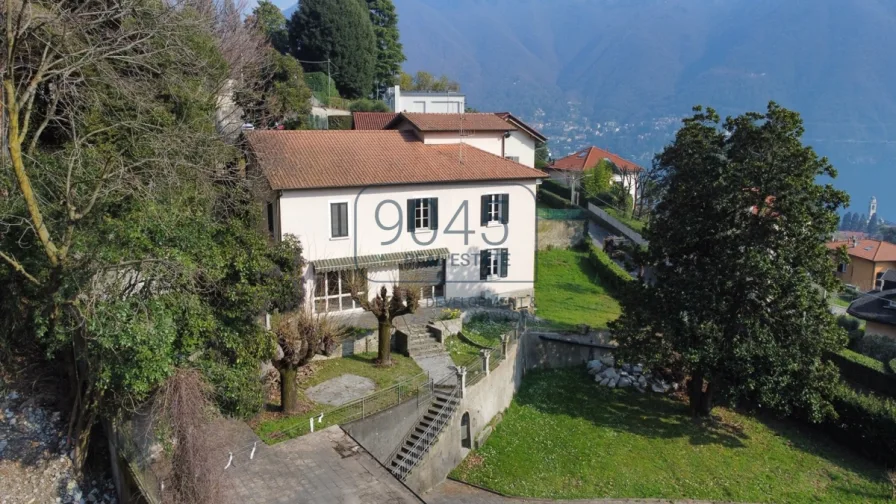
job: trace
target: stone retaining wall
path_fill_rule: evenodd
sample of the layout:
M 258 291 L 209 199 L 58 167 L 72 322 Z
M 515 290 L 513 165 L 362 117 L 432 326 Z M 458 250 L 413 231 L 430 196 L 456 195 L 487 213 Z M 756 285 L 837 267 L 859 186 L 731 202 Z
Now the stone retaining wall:
M 577 246 L 584 242 L 586 225 L 587 221 L 583 220 L 560 220 L 538 219 L 537 224 L 537 240 L 538 250 L 543 250 L 549 248 L 568 248 Z

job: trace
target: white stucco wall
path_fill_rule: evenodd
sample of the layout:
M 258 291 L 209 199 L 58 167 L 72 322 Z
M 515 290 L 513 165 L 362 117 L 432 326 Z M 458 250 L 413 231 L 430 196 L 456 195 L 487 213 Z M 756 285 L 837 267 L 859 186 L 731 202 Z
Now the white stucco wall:
M 387 91 L 385 98 L 386 103 L 391 107 L 393 112 L 414 112 L 437 113 L 459 113 L 465 111 L 465 96 L 457 93 L 423 93 L 402 91 L 397 85 Z
M 515 156 L 519 157 L 519 162 L 524 165 L 533 168 L 535 167 L 535 139 L 522 131 L 517 130 L 511 132 L 510 137 L 505 139 L 504 144 L 504 156 Z
M 498 156 L 502 156 L 502 148 L 503 132 L 468 132 L 462 138 L 458 132 L 426 132 L 421 134 L 424 144 L 458 144 L 462 142 L 466 145 L 472 146 Z
M 291 234 L 299 238 L 303 246 L 303 255 L 307 261 L 384 253 L 413 251 L 446 247 L 453 255 L 446 263 L 445 297 L 504 296 L 530 292 L 533 287 L 536 243 L 535 180 L 504 182 L 417 185 L 289 191 L 282 191 L 279 202 L 282 235 Z M 480 195 L 509 193 L 510 218 L 507 227 L 507 237 L 502 244 L 488 245 L 482 235 L 495 244 L 504 236 L 504 226 L 499 224 L 486 227 L 480 225 Z M 438 229 L 434 231 L 407 232 L 407 199 L 438 197 Z M 480 250 L 506 247 L 509 254 L 508 277 L 480 282 L 478 260 Z M 349 202 L 349 238 L 330 238 L 330 203 Z M 372 272 L 368 279 L 372 287 L 383 284 L 390 285 L 396 278 L 398 269 Z M 380 223 L 388 229 L 401 219 L 401 234 L 393 244 L 381 245 L 395 237 L 396 230 L 387 231 L 380 228 L 375 221 L 377 206 L 388 199 L 398 204 L 383 203 L 379 211 Z M 451 222 L 465 201 L 467 205 L 467 229 L 473 232 L 464 244 L 464 234 L 445 233 L 449 228 L 453 231 L 463 231 L 463 211 Z M 309 270 L 306 274 L 306 291 L 312 293 L 312 275 Z

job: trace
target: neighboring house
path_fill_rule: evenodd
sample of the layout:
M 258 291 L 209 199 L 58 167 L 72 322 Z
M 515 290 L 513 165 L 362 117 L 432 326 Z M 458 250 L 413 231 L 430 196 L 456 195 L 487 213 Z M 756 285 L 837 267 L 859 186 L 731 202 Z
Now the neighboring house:
M 535 149 L 548 139 L 534 128 L 507 112 L 494 113 L 430 114 L 405 112 L 399 113 L 355 112 L 354 117 L 354 130 L 395 129 L 413 131 L 425 144 L 464 143 L 522 164 L 529 167 L 535 167 Z
M 896 269 L 887 269 L 883 274 L 878 280 L 878 284 L 879 290 L 889 290 L 896 289 Z
M 552 179 L 557 180 L 568 186 L 580 181 L 585 171 L 596 166 L 602 160 L 606 159 L 610 161 L 616 166 L 617 170 L 614 174 L 613 181 L 617 183 L 624 183 L 629 187 L 629 191 L 634 199 L 637 193 L 637 173 L 643 170 L 640 166 L 606 150 L 591 146 L 554 161 L 546 170 Z
M 385 101 L 393 112 L 447 113 L 460 113 L 465 111 L 465 95 L 455 92 L 448 91 L 444 92 L 403 91 L 396 85 L 386 91 Z
M 887 336 L 896 339 L 896 289 L 891 289 L 860 297 L 851 303 L 847 310 L 848 314 L 860 319 L 866 321 L 865 334 L 875 334 Z
M 845 246 L 850 259 L 849 263 L 840 263 L 836 265 L 836 276 L 842 280 L 845 284 L 852 285 L 862 291 L 868 291 L 881 288 L 880 281 L 887 269 L 896 269 L 896 245 L 885 241 L 853 238 L 843 241 L 833 241 L 826 244 L 829 249 L 834 250 Z
M 376 131 L 247 131 L 250 174 L 261 174 L 268 229 L 276 240 L 290 233 L 300 239 L 308 265 L 305 274 L 307 300 L 316 312 L 358 309 L 349 294 L 349 281 L 360 269 L 372 295 L 382 285 L 403 282 L 420 285 L 425 298 L 532 296 L 535 265 L 536 237 L 535 191 L 538 180 L 547 174 L 474 147 L 424 141 L 413 131 L 380 130 Z
M 312 120 L 316 120 L 322 126 L 318 129 L 326 129 L 327 122 L 329 117 L 338 116 L 349 116 L 353 113 L 347 110 L 325 106 L 322 102 L 313 96 L 312 95 L 311 100 L 312 105 L 311 110 L 311 114 Z

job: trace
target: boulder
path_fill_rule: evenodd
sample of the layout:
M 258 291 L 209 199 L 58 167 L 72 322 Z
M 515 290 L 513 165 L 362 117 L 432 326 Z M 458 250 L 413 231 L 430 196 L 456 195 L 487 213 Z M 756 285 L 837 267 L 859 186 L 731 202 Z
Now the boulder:
M 621 377 L 616 385 L 620 388 L 626 388 L 631 386 L 632 382 L 630 378 L 626 377 Z
M 600 383 L 603 378 L 599 375 L 595 375 L 594 377 L 594 381 L 598 383 Z
M 585 368 L 589 370 L 596 367 L 602 367 L 603 364 L 602 364 L 600 360 L 595 359 L 595 360 L 588 361 Z
M 602 386 L 608 386 L 610 379 L 605 377 L 603 377 L 602 379 L 601 377 L 600 384 Z
M 647 381 L 647 380 L 644 375 L 642 375 L 638 377 L 637 382 L 642 388 L 645 387 L 646 387 Z
M 614 368 L 610 367 L 606 368 L 601 374 L 605 377 L 609 378 L 614 379 L 619 376 L 618 375 L 618 374 Z
M 615 379 L 610 379 L 607 385 L 610 388 L 615 388 L 617 384 L 618 378 L 613 378 Z
M 626 374 L 632 371 L 632 367 L 630 364 L 626 363 L 624 364 L 622 364 L 621 369 Z
M 639 365 L 636 365 L 632 367 L 632 373 L 637 374 L 641 374 L 643 371 L 643 366 Z
M 614 357 L 610 354 L 608 354 L 601 357 L 600 360 L 604 365 L 609 366 L 611 367 L 615 365 L 615 361 Z

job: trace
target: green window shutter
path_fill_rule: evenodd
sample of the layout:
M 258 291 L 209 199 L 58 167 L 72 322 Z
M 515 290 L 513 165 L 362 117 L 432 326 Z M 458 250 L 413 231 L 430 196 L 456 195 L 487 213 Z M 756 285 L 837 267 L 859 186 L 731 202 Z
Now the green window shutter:
M 503 224 L 507 224 L 509 221 L 509 194 L 501 194 L 501 207 L 500 222 Z
M 481 213 L 480 211 L 481 218 L 481 226 L 486 226 L 488 222 L 488 207 L 489 195 L 481 195 Z
M 490 259 L 490 250 L 480 250 L 480 280 L 487 280 L 488 274 L 488 266 Z
M 508 264 L 509 254 L 507 248 L 502 248 L 504 249 L 500 249 L 500 257 L 499 276 L 506 279 L 508 271 Z
M 438 230 L 438 198 L 429 198 L 430 210 L 430 229 L 434 230 Z
M 415 199 L 407 199 L 407 231 L 411 233 L 415 232 Z

